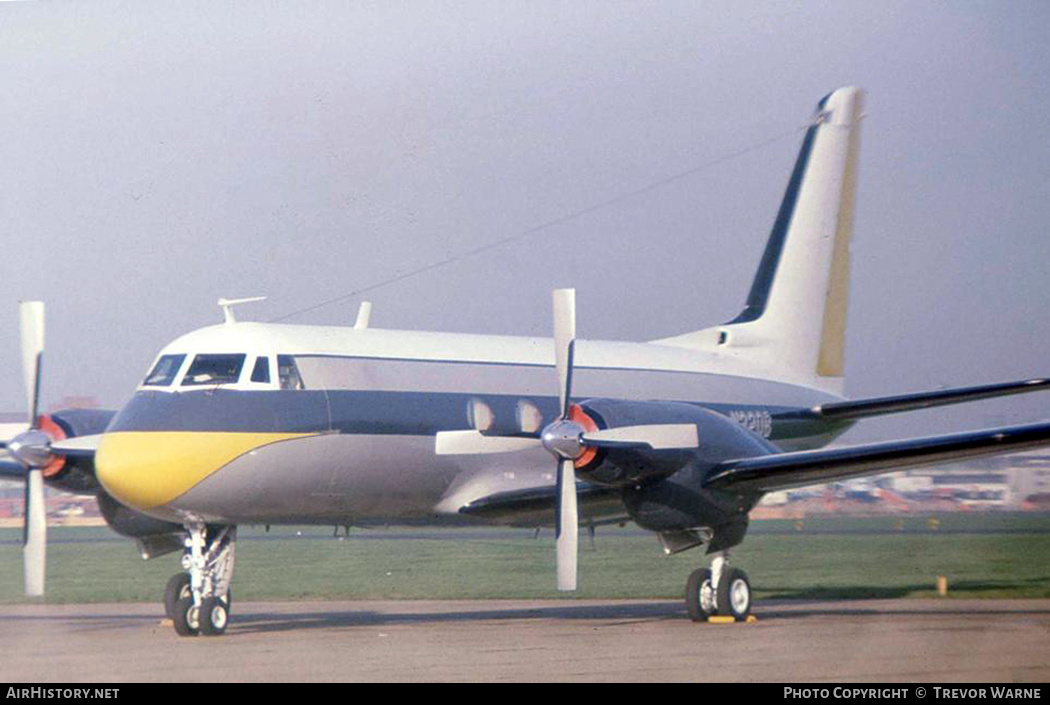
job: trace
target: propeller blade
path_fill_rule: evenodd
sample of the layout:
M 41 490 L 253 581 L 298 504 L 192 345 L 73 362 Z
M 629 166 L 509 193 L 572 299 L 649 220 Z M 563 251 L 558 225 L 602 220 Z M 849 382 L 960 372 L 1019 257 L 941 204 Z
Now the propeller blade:
M 22 422 L 17 422 L 13 423 L 0 423 L 0 448 L 6 448 L 10 440 L 30 429 L 28 425 Z
M 532 437 L 504 436 L 486 436 L 474 430 L 464 430 L 462 431 L 444 431 L 436 434 L 435 443 L 435 454 L 440 455 L 468 455 L 515 452 L 541 446 L 539 439 Z
M 34 468 L 29 470 L 26 478 L 23 557 L 24 563 L 24 583 L 26 595 L 35 597 L 44 595 L 46 555 L 46 541 L 47 525 L 43 486 L 42 471 Z
M 21 460 L 26 469 L 25 483 L 23 560 L 24 564 L 24 588 L 27 596 L 42 596 L 44 592 L 46 553 L 46 514 L 42 470 Z M 45 306 L 41 301 L 26 301 L 19 304 L 19 323 L 24 381 L 26 393 L 29 428 L 35 430 L 39 414 L 40 391 L 44 342 Z
M 24 381 L 27 397 L 27 408 L 29 412 L 29 424 L 34 428 L 38 414 L 42 356 L 44 348 L 44 322 L 45 310 L 44 303 L 39 301 L 26 301 L 19 304 L 20 332 Z
M 584 433 L 581 440 L 587 445 L 599 447 L 647 447 L 655 450 L 674 449 L 689 449 L 698 447 L 699 443 L 696 425 L 691 424 L 656 424 L 648 425 L 627 426 Z
M 559 384 L 559 399 L 562 418 L 568 418 L 571 393 L 573 357 L 576 332 L 575 289 L 561 289 L 553 291 L 554 340 L 556 366 Z
M 50 452 L 55 455 L 59 455 L 69 457 L 94 457 L 102 438 L 102 434 L 96 435 L 87 435 L 74 437 L 51 442 L 49 446 Z
M 572 591 L 577 589 L 578 523 L 577 497 L 574 461 L 564 458 L 559 464 L 558 479 L 558 497 L 556 538 L 557 560 L 557 588 L 562 591 Z

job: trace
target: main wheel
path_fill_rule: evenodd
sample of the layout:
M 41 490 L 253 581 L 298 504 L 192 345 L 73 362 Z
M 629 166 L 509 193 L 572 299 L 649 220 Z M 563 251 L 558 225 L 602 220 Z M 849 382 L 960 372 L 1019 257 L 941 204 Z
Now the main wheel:
M 184 597 L 192 597 L 190 585 L 190 576 L 185 573 L 179 573 L 172 576 L 166 585 L 164 597 L 165 612 L 168 618 L 174 618 L 174 608 L 177 601 Z
M 714 590 L 711 580 L 711 571 L 707 569 L 697 569 L 688 578 L 685 598 L 688 614 L 692 621 L 697 622 L 706 621 L 716 610 Z
M 199 634 L 200 630 L 200 611 L 194 604 L 192 597 L 182 597 L 175 602 L 172 616 L 175 632 L 181 636 L 195 636 Z
M 723 571 L 716 593 L 718 614 L 732 617 L 737 621 L 744 621 L 750 613 L 751 605 L 751 589 L 747 574 L 740 569 L 732 568 Z
M 206 598 L 202 603 L 200 610 L 200 633 L 211 636 L 224 634 L 228 623 L 228 607 L 225 601 L 219 598 Z

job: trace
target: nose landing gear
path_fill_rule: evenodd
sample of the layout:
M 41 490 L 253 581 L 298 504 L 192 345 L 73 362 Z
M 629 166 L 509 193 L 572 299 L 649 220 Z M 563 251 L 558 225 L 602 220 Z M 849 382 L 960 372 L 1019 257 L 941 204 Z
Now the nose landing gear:
M 236 526 L 210 527 L 202 523 L 186 524 L 188 535 L 182 565 L 187 572 L 174 575 L 167 583 L 164 600 L 166 612 L 173 622 L 176 633 L 182 636 L 219 635 L 225 632 L 228 622 L 230 607 L 230 582 L 232 578 L 236 532 Z

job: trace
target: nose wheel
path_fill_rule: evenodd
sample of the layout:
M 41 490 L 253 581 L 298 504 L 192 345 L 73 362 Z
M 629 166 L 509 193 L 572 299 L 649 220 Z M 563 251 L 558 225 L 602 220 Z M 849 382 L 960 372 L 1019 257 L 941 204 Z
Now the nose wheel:
M 175 632 L 180 636 L 197 636 L 200 632 L 200 609 L 194 603 L 192 597 L 185 597 L 178 599 L 173 607 L 172 619 Z
M 172 620 L 175 631 L 179 636 L 218 635 L 225 633 L 228 624 L 231 600 L 230 583 L 232 576 L 236 527 L 208 527 L 203 524 L 187 524 L 186 550 L 181 561 L 186 572 L 171 576 L 165 589 L 164 601 L 166 613 Z
M 175 607 L 177 602 L 182 599 L 188 597 L 192 599 L 192 591 L 190 587 L 190 576 L 186 573 L 179 573 L 172 576 L 166 585 L 164 597 L 165 613 L 168 618 L 173 619 L 175 614 Z
M 228 620 L 228 606 L 224 600 L 220 598 L 210 597 L 203 601 L 198 613 L 199 628 L 202 634 L 211 636 L 220 635 L 225 632 Z
M 685 598 L 688 615 L 695 622 L 708 621 L 712 616 L 729 617 L 738 622 L 746 621 L 750 614 L 752 602 L 751 586 L 747 575 L 743 570 L 728 567 L 728 553 L 723 551 L 714 555 L 711 569 L 704 568 L 694 571 L 688 579 Z

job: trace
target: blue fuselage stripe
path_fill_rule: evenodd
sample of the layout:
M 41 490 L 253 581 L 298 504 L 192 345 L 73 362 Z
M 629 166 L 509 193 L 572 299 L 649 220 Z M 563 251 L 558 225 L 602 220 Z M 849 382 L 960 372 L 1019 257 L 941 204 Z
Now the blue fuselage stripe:
M 511 395 L 353 390 L 292 390 L 252 391 L 220 390 L 177 393 L 139 391 L 112 421 L 107 431 L 177 431 L 307 433 L 328 432 L 377 435 L 432 435 L 440 431 L 469 429 L 468 405 L 479 400 L 489 406 L 496 419 L 511 421 L 515 418 L 521 395 Z M 789 422 L 771 422 L 763 434 L 774 440 L 828 433 L 841 425 L 811 420 L 793 420 Z M 695 403 L 700 406 L 738 418 L 742 423 L 797 409 L 783 406 Z M 558 415 L 557 397 L 527 397 L 541 411 L 545 424 Z

